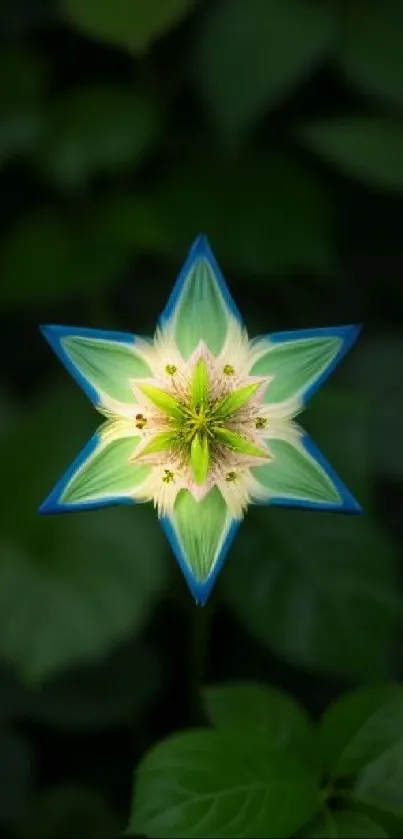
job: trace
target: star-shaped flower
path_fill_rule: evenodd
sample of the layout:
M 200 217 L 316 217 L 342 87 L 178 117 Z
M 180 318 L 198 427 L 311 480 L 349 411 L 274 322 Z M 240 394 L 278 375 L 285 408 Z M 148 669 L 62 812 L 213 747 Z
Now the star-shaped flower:
M 360 329 L 354 325 L 276 333 L 251 340 L 205 237 L 199 236 L 194 243 L 160 319 L 154 338 L 147 339 L 124 333 L 51 325 L 41 328 L 47 340 L 105 420 L 41 506 L 41 513 L 71 512 L 145 501 L 152 501 L 190 588 L 198 604 L 205 604 L 248 505 L 254 503 L 356 513 L 361 508 L 295 419 L 354 342 Z

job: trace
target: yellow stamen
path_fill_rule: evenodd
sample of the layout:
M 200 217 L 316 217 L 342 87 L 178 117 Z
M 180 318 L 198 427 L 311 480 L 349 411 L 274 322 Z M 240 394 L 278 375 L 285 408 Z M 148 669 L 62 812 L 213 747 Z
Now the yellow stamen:
M 147 420 L 142 413 L 138 413 L 135 418 L 136 422 L 135 423 L 136 427 L 140 429 L 143 429 L 147 423 Z
M 168 364 L 165 366 L 165 370 L 167 374 L 173 376 L 177 371 L 177 367 L 173 364 Z

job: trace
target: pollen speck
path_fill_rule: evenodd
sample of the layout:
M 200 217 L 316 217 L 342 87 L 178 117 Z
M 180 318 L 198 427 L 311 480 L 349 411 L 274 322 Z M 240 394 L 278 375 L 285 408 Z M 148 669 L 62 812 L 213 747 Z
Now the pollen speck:
M 237 480 L 238 476 L 236 472 L 232 471 L 231 471 L 227 473 L 225 479 L 228 482 L 233 482 Z
M 165 366 L 165 370 L 167 374 L 173 376 L 177 371 L 177 367 L 173 364 L 168 364 Z
M 140 429 L 143 429 L 147 423 L 147 420 L 142 413 L 138 413 L 135 418 L 136 422 L 135 423 L 136 427 Z
M 164 470 L 164 476 L 163 474 L 162 481 L 167 484 L 172 483 L 173 483 L 175 479 L 174 477 L 174 473 L 171 471 L 167 469 Z
M 223 373 L 227 376 L 232 376 L 235 374 L 235 370 L 233 366 L 230 364 L 225 364 L 224 368 L 223 369 Z
M 256 420 L 256 428 L 259 429 L 264 429 L 267 425 L 267 419 L 263 417 L 258 417 Z

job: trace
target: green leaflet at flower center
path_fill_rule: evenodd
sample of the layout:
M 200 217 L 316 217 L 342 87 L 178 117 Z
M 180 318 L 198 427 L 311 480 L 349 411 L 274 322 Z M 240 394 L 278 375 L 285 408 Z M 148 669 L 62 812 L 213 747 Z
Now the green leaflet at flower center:
M 218 465 L 227 460 L 230 455 L 235 456 L 243 455 L 252 458 L 266 458 L 268 453 L 253 441 L 252 429 L 258 428 L 255 418 L 250 420 L 250 430 L 245 419 L 245 411 L 262 383 L 260 381 L 226 391 L 218 396 L 211 384 L 207 364 L 201 357 L 194 365 L 188 386 L 183 390 L 169 392 L 150 384 L 139 385 L 142 391 L 164 417 L 167 429 L 150 435 L 146 444 L 139 453 L 139 457 L 167 453 L 179 463 L 189 467 L 194 481 L 198 484 L 203 484 Z

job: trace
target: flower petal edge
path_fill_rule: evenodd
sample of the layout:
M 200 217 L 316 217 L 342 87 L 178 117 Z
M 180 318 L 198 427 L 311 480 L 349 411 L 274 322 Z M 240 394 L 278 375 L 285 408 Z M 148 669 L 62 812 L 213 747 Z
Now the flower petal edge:
M 63 496 L 66 489 L 80 470 L 90 459 L 104 441 L 102 434 L 102 425 L 92 436 L 67 469 L 40 506 L 37 512 L 42 515 L 54 515 L 63 513 L 80 512 L 100 509 L 111 506 L 136 504 L 136 500 L 132 496 L 123 494 L 106 496 L 101 498 L 94 498 L 93 500 L 70 502 L 64 502 L 60 500 Z
M 69 339 L 79 339 L 91 341 L 99 341 L 101 345 L 110 344 L 112 350 L 114 345 L 117 350 L 126 350 L 133 353 L 133 374 L 132 378 L 136 378 L 139 374 L 135 367 L 136 359 L 147 366 L 147 375 L 152 376 L 152 370 L 144 352 L 148 347 L 147 340 L 130 333 L 51 324 L 40 325 L 40 331 L 53 350 L 55 354 L 82 389 L 93 404 L 97 407 L 102 406 L 102 397 L 100 389 L 80 368 L 79 364 L 74 361 L 63 342 Z M 106 398 L 110 395 L 105 392 Z M 111 400 L 116 402 L 115 397 Z
M 321 451 L 308 434 L 301 429 L 301 434 L 299 438 L 299 442 L 314 461 L 316 461 L 333 485 L 338 495 L 340 500 L 335 502 L 321 501 L 315 501 L 286 495 L 277 497 L 273 495 L 266 498 L 258 498 L 251 503 L 259 505 L 279 506 L 283 507 L 296 508 L 303 510 L 313 510 L 319 512 L 332 512 L 356 515 L 363 513 L 362 507 L 355 498 L 333 468 L 326 459 Z M 270 440 L 268 440 L 268 445 L 270 449 Z
M 303 407 L 307 403 L 336 368 L 355 342 L 362 328 L 361 324 L 351 324 L 342 326 L 324 327 L 287 331 L 282 331 L 255 338 L 252 342 L 252 348 L 250 373 L 263 373 L 259 365 L 263 361 L 267 366 L 266 373 L 273 375 L 273 371 L 270 367 L 270 354 L 273 350 L 274 370 L 276 351 L 282 346 L 290 348 L 299 341 L 306 341 L 318 339 L 340 339 L 340 344 L 328 362 L 321 366 L 320 372 L 310 379 L 307 384 L 300 384 L 296 391 L 287 395 L 284 402 L 289 402 L 292 407 L 296 399 Z M 270 383 L 267 390 L 267 403 L 281 403 L 283 399 L 270 399 Z M 304 346 L 302 345 L 300 350 L 301 362 L 303 361 Z M 274 372 L 274 381 L 271 389 L 276 386 L 276 376 Z M 295 360 L 298 361 L 298 353 Z M 266 357 L 266 363 L 262 360 Z
M 217 314 L 228 323 L 232 319 L 242 324 L 242 317 L 232 297 L 206 236 L 201 234 L 196 237 L 181 269 L 167 303 L 159 319 L 159 329 L 172 331 L 182 355 L 187 358 L 202 339 L 216 355 L 225 341 L 226 330 L 222 330 L 222 341 L 219 347 L 215 319 Z M 181 322 L 181 306 L 187 293 L 191 299 L 192 292 L 195 296 L 195 302 L 189 308 L 186 319 L 186 330 Z M 195 270 L 205 262 L 209 270 L 208 279 L 195 276 Z M 214 309 L 212 298 L 215 293 L 219 308 Z M 211 317 L 205 318 L 209 305 L 211 305 Z M 204 315 L 201 309 L 201 301 L 206 308 Z M 206 282 L 204 292 L 199 286 Z
M 223 534 L 212 562 L 211 570 L 206 579 L 200 580 L 192 570 L 188 557 L 180 537 L 179 531 L 175 523 L 175 514 L 161 517 L 160 522 L 180 568 L 197 605 L 204 606 L 209 598 L 218 576 L 223 567 L 230 548 L 241 522 L 233 518 L 227 510 Z

